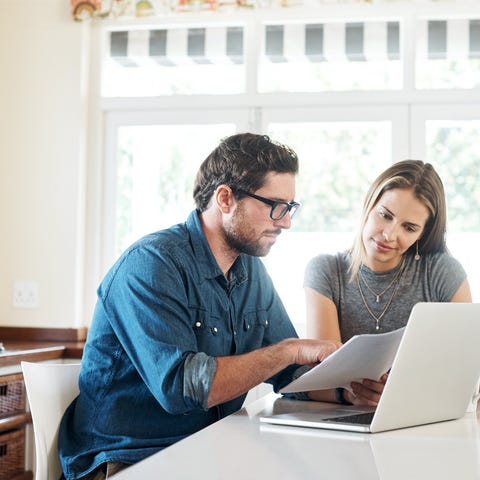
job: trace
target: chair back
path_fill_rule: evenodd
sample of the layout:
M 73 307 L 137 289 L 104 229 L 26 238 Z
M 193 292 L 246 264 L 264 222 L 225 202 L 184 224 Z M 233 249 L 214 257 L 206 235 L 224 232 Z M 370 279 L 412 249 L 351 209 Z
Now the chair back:
M 64 412 L 68 406 L 79 393 L 78 380 L 80 369 L 80 363 L 69 363 L 57 364 L 21 362 L 25 385 L 32 418 L 35 442 L 36 468 L 35 480 L 58 480 L 62 473 L 61 467 L 58 455 L 57 442 L 59 425 Z

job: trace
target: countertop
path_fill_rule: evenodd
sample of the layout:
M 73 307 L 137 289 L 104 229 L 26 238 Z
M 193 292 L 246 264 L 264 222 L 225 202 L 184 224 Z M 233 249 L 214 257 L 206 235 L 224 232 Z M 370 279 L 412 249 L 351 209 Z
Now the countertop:
M 115 480 L 139 480 L 163 478 L 173 478 L 177 480 L 189 480 L 196 478 L 218 480 L 254 480 L 258 479 L 307 480 L 329 479 L 338 480 L 423 480 L 427 479 L 444 480 L 458 479 L 465 480 L 480 480 L 480 421 L 475 412 L 465 414 L 462 419 L 372 434 L 340 432 L 301 427 L 285 427 L 260 423 L 259 416 L 273 412 L 284 413 L 300 408 L 331 409 L 331 404 L 284 399 L 274 394 L 270 394 L 235 413 L 122 471 L 115 476 Z

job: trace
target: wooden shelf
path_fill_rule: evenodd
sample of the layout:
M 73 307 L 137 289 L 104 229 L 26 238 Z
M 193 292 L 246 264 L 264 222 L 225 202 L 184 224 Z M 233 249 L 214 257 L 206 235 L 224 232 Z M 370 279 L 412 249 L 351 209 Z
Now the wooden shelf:
M 1 418 L 0 419 L 0 432 L 11 430 L 17 428 L 22 427 L 31 422 L 31 416 L 30 412 L 23 412 L 21 413 Z
M 12 478 L 12 480 L 33 480 L 33 473 L 29 471 L 28 472 L 24 472 L 19 474 Z
M 75 328 L 48 328 L 22 327 L 0 326 L 0 341 L 4 341 L 8 340 L 19 341 L 50 342 L 62 343 L 69 342 L 83 342 L 86 340 L 87 332 L 87 327 Z
M 27 471 L 15 476 L 12 480 L 33 480 L 33 474 L 31 471 Z

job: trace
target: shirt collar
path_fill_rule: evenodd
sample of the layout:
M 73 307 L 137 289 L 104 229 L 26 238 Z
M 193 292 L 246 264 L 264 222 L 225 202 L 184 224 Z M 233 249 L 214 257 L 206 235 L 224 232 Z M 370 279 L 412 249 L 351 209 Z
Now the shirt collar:
M 193 210 L 187 218 L 186 225 L 187 229 L 190 235 L 192 247 L 194 255 L 198 262 L 200 268 L 206 279 L 215 278 L 220 276 L 224 277 L 223 273 L 218 264 L 212 252 L 202 229 L 198 210 Z M 230 270 L 231 274 L 231 278 L 236 280 L 237 284 L 242 282 L 247 279 L 247 273 L 244 260 L 245 254 L 240 254 L 233 264 Z

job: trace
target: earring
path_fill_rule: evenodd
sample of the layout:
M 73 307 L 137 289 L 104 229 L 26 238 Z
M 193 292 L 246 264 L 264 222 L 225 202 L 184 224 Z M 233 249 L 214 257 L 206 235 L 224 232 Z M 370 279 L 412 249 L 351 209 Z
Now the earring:
M 414 257 L 415 261 L 416 261 L 420 260 L 421 256 L 420 257 L 419 251 L 418 240 L 416 243 L 416 253 Z

